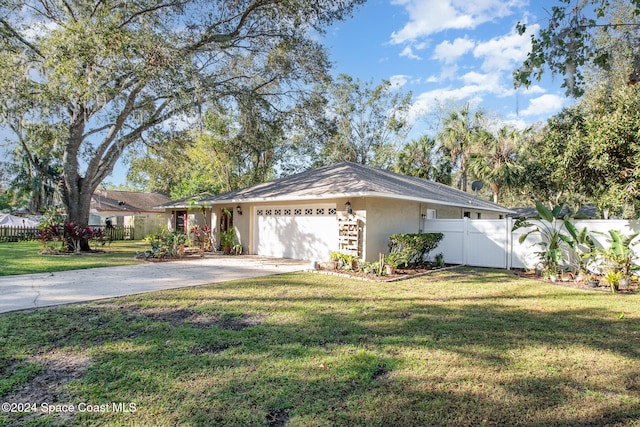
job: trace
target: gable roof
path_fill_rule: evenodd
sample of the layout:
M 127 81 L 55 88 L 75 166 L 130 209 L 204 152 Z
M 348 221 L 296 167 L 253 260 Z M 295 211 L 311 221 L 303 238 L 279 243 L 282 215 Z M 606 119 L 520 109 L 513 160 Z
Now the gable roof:
M 427 203 L 509 213 L 509 209 L 440 183 L 403 175 L 377 168 L 349 162 L 339 163 L 307 171 L 264 183 L 202 199 L 197 203 L 203 205 L 227 203 L 314 200 L 341 197 L 382 197 L 416 201 Z
M 105 211 L 140 212 L 148 211 L 150 212 L 163 210 L 158 208 L 158 205 L 169 202 L 170 198 L 165 194 L 157 192 L 136 192 L 116 190 L 99 190 L 94 193 L 90 206 L 100 212 Z

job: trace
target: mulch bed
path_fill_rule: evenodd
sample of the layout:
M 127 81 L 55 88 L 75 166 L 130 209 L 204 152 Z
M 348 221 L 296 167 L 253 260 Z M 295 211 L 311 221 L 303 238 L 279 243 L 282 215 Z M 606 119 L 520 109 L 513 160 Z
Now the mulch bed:
M 391 282 L 404 280 L 429 274 L 436 272 L 460 267 L 460 265 L 452 264 L 447 264 L 442 268 L 432 268 L 428 267 L 420 268 L 398 268 L 394 274 L 386 274 L 381 276 L 374 274 L 370 274 L 359 271 L 337 269 L 333 270 L 322 268 L 313 271 L 318 273 L 345 277 L 374 282 Z
M 513 269 L 513 273 L 518 276 L 534 280 L 559 286 L 592 291 L 611 292 L 611 288 L 607 285 L 601 284 L 594 288 L 589 286 L 585 281 L 580 281 L 570 280 L 568 281 L 558 280 L 554 282 L 537 275 L 533 272 L 530 272 L 525 270 Z M 618 293 L 625 294 L 635 294 L 639 291 L 638 282 L 635 282 L 626 287 L 620 286 Z

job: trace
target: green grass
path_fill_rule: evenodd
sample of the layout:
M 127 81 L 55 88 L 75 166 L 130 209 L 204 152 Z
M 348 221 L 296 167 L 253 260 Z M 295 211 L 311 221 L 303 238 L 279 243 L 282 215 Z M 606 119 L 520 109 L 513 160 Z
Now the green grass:
M 61 255 L 50 255 L 38 254 L 42 246 L 36 242 L 0 243 L 0 276 L 71 270 L 132 264 L 140 262 L 133 259 L 137 251 L 143 251 L 149 248 L 148 244 L 142 244 L 138 241 L 116 241 L 104 246 L 104 253 Z
M 502 425 L 517 426 L 640 425 L 640 295 L 622 295 L 572 289 L 522 279 L 502 270 L 457 269 L 398 283 L 372 283 L 316 274 L 292 274 L 153 293 L 27 313 L 13 313 L 0 316 L 0 401 L 72 404 L 135 403 L 135 413 L 0 414 L 0 425 L 46 425 L 269 426 L 463 426 Z

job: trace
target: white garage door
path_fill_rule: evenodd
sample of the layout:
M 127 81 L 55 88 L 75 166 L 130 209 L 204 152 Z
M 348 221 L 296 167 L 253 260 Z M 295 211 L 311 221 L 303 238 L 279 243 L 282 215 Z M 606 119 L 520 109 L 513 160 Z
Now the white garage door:
M 258 255 L 279 257 L 315 261 L 328 261 L 329 253 L 338 249 L 338 229 L 335 204 L 318 205 L 263 207 L 255 208 L 255 220 L 254 233 L 255 251 Z

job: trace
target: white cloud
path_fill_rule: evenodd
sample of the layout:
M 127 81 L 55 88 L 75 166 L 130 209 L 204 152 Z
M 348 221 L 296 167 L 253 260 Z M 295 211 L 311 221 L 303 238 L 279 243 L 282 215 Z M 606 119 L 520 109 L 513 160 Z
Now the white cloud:
M 396 89 L 400 89 L 408 83 L 409 79 L 412 76 L 404 75 L 394 75 L 389 78 L 392 88 Z
M 529 105 L 526 109 L 519 112 L 520 115 L 525 116 L 547 116 L 555 113 L 562 109 L 566 98 L 556 95 L 546 94 L 536 98 L 534 98 L 529 101 Z
M 536 94 L 545 93 L 547 92 L 547 90 L 538 85 L 532 85 L 526 89 L 523 85 L 519 90 L 525 95 L 532 95 Z
M 539 25 L 535 24 L 529 27 L 526 35 L 519 35 L 514 29 L 508 34 L 498 37 L 493 38 L 487 42 L 478 43 L 473 52 L 475 57 L 484 59 L 481 68 L 485 71 L 511 71 L 524 61 L 531 48 L 531 42 L 528 34 L 538 31 Z
M 422 93 L 416 97 L 414 102 L 409 112 L 409 116 L 412 121 L 433 111 L 439 105 L 449 102 L 457 102 L 463 100 L 468 100 L 474 104 L 478 105 L 482 102 L 481 93 L 485 91 L 482 87 L 475 85 L 470 85 L 458 88 L 442 88 L 427 92 Z
M 487 88 L 491 92 L 497 93 L 497 91 L 493 89 L 499 86 L 500 75 L 496 73 L 486 73 L 484 74 L 473 71 L 465 74 L 460 79 L 467 85 L 475 85 L 480 87 Z
M 448 29 L 472 29 L 483 23 L 510 15 L 514 8 L 522 6 L 526 0 L 476 0 L 472 1 L 466 0 L 393 0 L 392 4 L 403 6 L 409 14 L 409 22 L 401 29 L 392 33 L 390 41 L 394 44 L 400 44 L 413 41 Z
M 433 58 L 448 64 L 452 63 L 473 49 L 475 45 L 475 42 L 466 38 L 456 38 L 453 42 L 445 41 L 436 46 L 434 50 L 434 54 Z
M 406 57 L 410 59 L 421 59 L 419 55 L 414 54 L 413 49 L 409 46 L 405 46 L 403 50 L 401 51 L 400 56 Z

